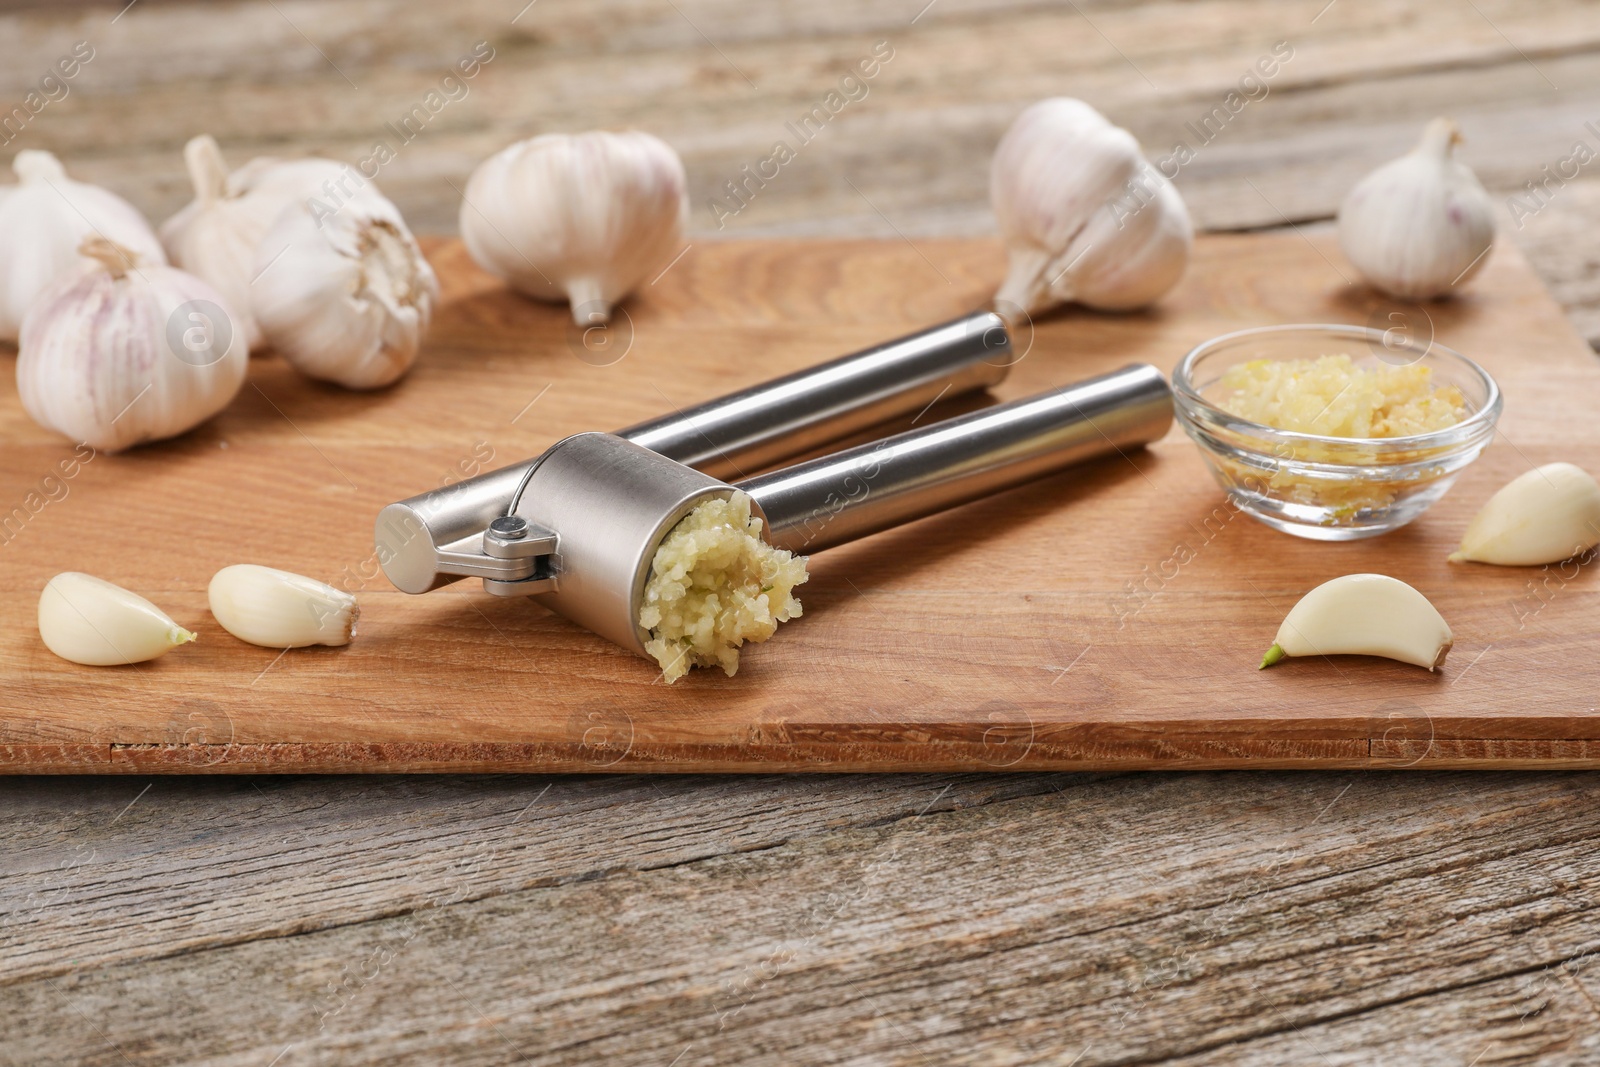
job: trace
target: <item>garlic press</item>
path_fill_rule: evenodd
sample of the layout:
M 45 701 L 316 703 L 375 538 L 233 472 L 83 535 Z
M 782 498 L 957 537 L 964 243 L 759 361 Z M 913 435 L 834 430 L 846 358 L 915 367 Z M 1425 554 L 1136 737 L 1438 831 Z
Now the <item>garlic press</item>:
M 1000 316 L 983 311 L 615 433 L 589 432 L 569 436 L 529 460 L 386 506 L 376 519 L 375 538 L 379 562 L 396 589 L 419 595 L 465 577 L 477 577 L 494 596 L 526 596 L 623 647 L 646 656 L 639 609 L 655 551 L 673 527 L 703 501 L 744 492 L 773 546 L 808 555 L 1031 481 L 1085 460 L 1149 443 L 1165 435 L 1172 421 L 1172 395 L 1162 372 L 1145 363 L 774 470 L 773 465 L 893 418 L 925 409 L 937 400 L 1002 382 L 1014 360 L 1010 337 Z

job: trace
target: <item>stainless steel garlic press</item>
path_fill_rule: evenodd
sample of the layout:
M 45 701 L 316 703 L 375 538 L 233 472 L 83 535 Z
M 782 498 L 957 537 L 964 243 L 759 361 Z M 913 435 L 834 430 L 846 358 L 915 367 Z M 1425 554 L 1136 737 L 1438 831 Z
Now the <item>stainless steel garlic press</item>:
M 559 441 L 538 457 L 384 507 L 374 531 L 379 562 L 395 587 L 417 595 L 470 575 L 496 596 L 528 596 L 623 647 L 645 656 L 640 603 L 656 548 L 677 523 L 703 501 L 744 491 L 751 499 L 771 545 L 807 555 L 1027 482 L 1089 458 L 1150 443 L 1166 433 L 1172 421 L 1171 393 L 1164 376 L 1149 364 L 1132 364 L 1116 372 L 754 476 L 747 475 L 898 416 L 926 409 L 939 399 L 999 384 L 1015 358 L 1005 323 L 987 310 L 622 431 L 579 433 Z

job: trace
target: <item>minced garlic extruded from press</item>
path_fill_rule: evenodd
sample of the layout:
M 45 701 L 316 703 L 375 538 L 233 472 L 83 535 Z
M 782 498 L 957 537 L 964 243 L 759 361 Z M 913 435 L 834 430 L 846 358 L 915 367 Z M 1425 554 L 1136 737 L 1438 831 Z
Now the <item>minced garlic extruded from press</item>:
M 1466 403 L 1456 387 L 1434 385 L 1431 368 L 1422 365 L 1358 367 L 1349 355 L 1341 353 L 1300 360 L 1255 360 L 1232 366 L 1221 378 L 1219 407 L 1236 416 L 1282 430 L 1333 437 L 1358 438 L 1392 438 L 1420 434 L 1456 425 L 1468 414 Z
M 761 642 L 772 636 L 779 623 L 802 615 L 801 603 L 791 594 L 794 587 L 807 581 L 806 558 L 769 546 L 761 537 L 762 521 L 752 516 L 750 497 L 736 492 L 731 498 L 706 500 L 679 522 L 656 549 L 638 622 L 650 633 L 645 648 L 659 664 L 668 683 L 676 681 L 692 667 L 719 665 L 729 677 L 737 672 L 740 646 L 746 641 Z

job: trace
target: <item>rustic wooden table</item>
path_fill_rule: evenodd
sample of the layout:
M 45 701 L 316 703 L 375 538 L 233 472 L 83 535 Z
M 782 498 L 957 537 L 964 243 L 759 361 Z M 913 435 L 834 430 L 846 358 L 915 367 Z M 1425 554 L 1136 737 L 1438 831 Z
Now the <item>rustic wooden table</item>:
M 1600 1060 L 1596 836 L 1600 789 L 1589 774 L 1234 774 L 823 777 L 22 779 L 0 781 L 0 1060 L 19 1064 L 616 1063 L 1493 1064 Z M 989 232 L 985 161 L 1000 131 L 1025 102 L 1052 93 L 1085 96 L 1160 154 L 1182 139 L 1198 150 L 1178 181 L 1199 224 L 1212 230 L 1318 226 L 1359 174 L 1405 148 L 1428 117 L 1447 110 L 1466 130 L 1464 156 L 1505 203 L 1501 235 L 1519 244 L 1588 339 L 1600 339 L 1600 169 L 1571 165 L 1578 143 L 1600 156 L 1600 19 L 1596 4 L 1517 5 L 1509 0 L 1081 2 L 1045 7 L 948 1 L 774 6 L 721 2 L 254 0 L 212 7 L 147 1 L 13 6 L 0 16 L 0 109 L 10 113 L 60 56 L 87 40 L 94 56 L 54 99 L 3 133 L 3 151 L 47 147 L 160 219 L 187 198 L 177 152 L 190 134 L 212 131 L 237 162 L 262 151 L 364 158 L 379 139 L 398 145 L 379 180 L 421 232 L 450 231 L 464 176 L 489 150 L 540 130 L 628 124 L 655 131 L 680 149 L 691 175 L 696 241 L 728 234 L 881 234 L 892 238 Z M 881 40 L 893 51 L 876 80 L 744 205 L 724 189 Z M 1192 130 L 1278 41 L 1294 52 L 1259 96 L 1202 143 Z M 482 41 L 493 53 L 470 82 L 442 81 Z M 421 104 L 427 117 L 403 145 L 392 129 Z

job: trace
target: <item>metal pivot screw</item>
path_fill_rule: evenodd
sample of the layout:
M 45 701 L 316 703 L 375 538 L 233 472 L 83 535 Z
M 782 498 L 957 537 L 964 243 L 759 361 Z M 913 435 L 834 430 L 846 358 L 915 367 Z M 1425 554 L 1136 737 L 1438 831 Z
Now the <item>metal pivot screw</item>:
M 525 561 L 525 565 L 514 568 L 515 573 L 481 574 L 485 579 L 500 582 L 519 582 L 536 577 L 540 569 L 535 559 L 553 554 L 557 547 L 558 539 L 554 533 L 531 523 L 520 515 L 513 514 L 498 516 L 491 520 L 481 537 L 482 554 L 486 559 Z
M 509 541 L 519 540 L 527 536 L 529 526 L 525 519 L 516 515 L 504 515 L 496 518 L 489 524 L 488 531 L 498 539 Z

